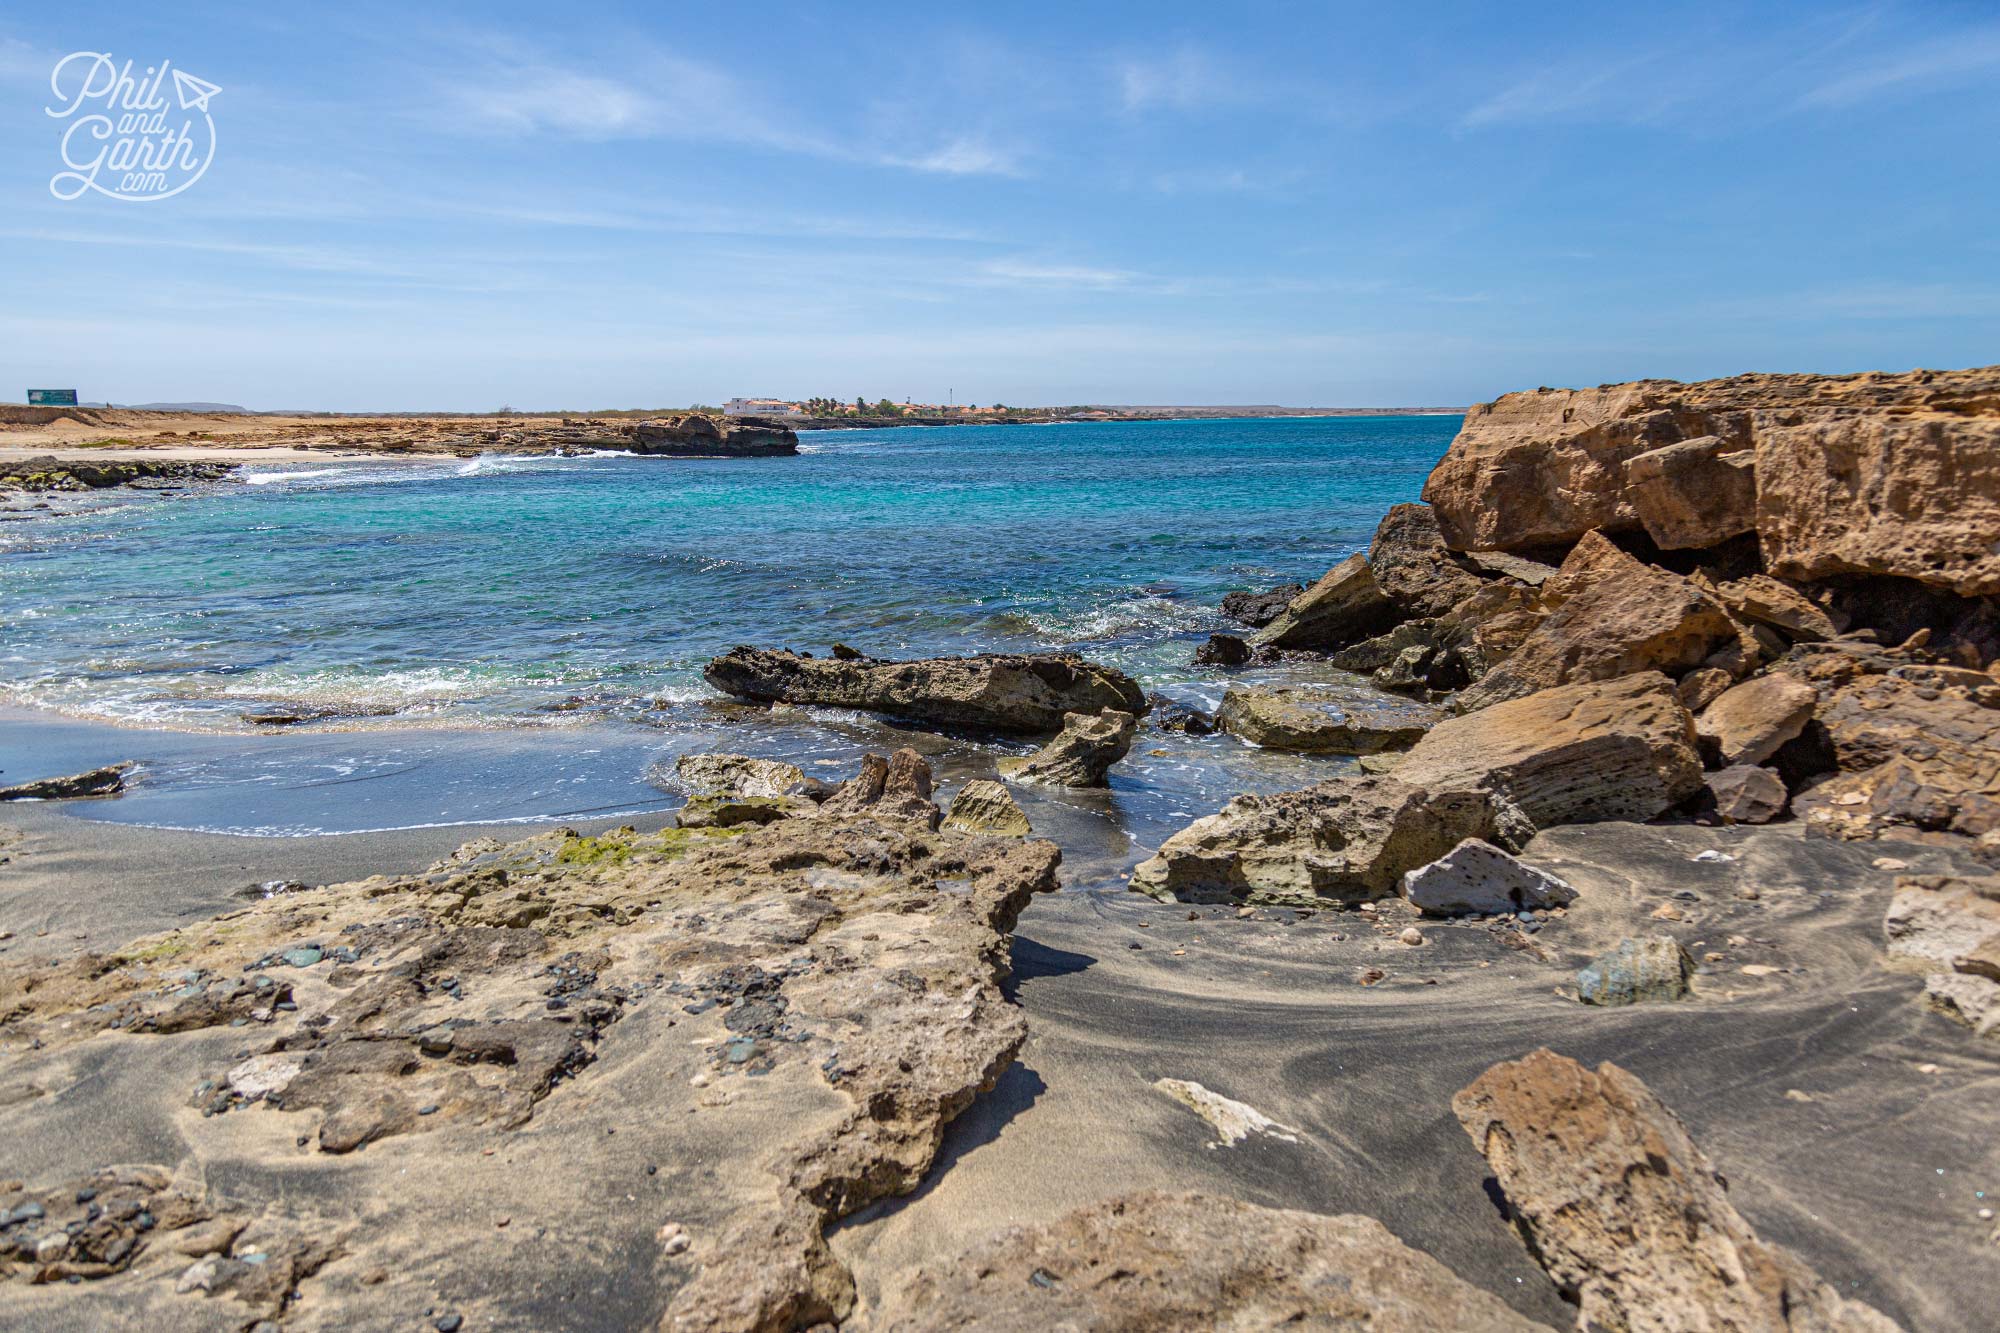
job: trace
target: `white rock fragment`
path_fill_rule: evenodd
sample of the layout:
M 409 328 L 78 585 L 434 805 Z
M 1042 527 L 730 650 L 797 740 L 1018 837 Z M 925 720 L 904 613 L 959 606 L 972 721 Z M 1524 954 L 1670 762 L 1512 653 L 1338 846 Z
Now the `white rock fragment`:
M 1271 1119 L 1247 1104 L 1220 1095 L 1193 1081 L 1163 1078 L 1156 1081 L 1153 1087 L 1192 1110 L 1210 1124 L 1217 1134 L 1220 1146 L 1234 1146 L 1252 1134 L 1260 1134 L 1294 1143 L 1299 1141 L 1297 1131 Z
M 1480 839 L 1467 838 L 1438 860 L 1405 873 L 1401 888 L 1403 897 L 1422 912 L 1433 915 L 1509 913 L 1526 908 L 1537 909 L 1567 905 L 1576 899 L 1576 891 L 1563 880 L 1524 863 L 1503 850 Z

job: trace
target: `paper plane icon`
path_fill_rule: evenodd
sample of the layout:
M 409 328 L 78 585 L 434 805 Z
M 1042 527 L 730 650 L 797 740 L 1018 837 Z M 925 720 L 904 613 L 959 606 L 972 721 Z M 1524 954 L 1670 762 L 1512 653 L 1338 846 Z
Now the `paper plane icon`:
M 181 108 L 185 110 L 197 109 L 207 112 L 209 99 L 222 90 L 218 86 L 190 75 L 176 67 L 173 73 Z

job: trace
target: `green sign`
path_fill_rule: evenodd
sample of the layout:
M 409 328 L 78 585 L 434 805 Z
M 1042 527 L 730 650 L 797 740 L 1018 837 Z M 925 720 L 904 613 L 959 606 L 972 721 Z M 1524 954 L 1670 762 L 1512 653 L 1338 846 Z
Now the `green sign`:
M 53 406 L 78 406 L 77 390 L 72 389 L 31 389 L 26 392 L 28 405 Z

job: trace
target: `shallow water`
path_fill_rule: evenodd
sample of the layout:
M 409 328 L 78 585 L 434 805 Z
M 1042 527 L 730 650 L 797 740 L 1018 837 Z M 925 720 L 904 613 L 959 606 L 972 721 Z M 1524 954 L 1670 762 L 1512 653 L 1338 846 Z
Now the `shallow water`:
M 1121 666 L 1157 693 L 1214 704 L 1225 677 L 1187 665 L 1225 590 L 1312 579 L 1366 541 L 1384 508 L 1414 495 L 1457 428 L 1455 416 L 977 427 L 807 434 L 800 458 L 751 460 L 591 458 L 292 463 L 248 469 L 244 481 L 171 494 L 108 495 L 0 525 L 0 701 L 126 725 L 243 733 L 245 710 L 315 704 L 368 714 L 337 734 L 214 737 L 219 747 L 158 768 L 133 796 L 92 806 L 93 816 L 269 833 L 524 817 L 657 803 L 644 761 L 688 749 L 730 748 L 841 762 L 895 738 L 878 722 L 814 709 L 751 717 L 715 706 L 699 666 L 735 643 L 822 650 L 837 640 L 881 656 L 1066 648 Z M 1294 784 L 1311 763 L 1258 754 L 1224 738 L 1167 737 L 1147 729 L 1096 815 L 1085 798 L 1065 808 L 1113 827 L 1107 842 L 1149 840 L 1239 791 Z M 989 769 L 995 746 L 936 741 L 944 768 Z M 258 778 L 222 779 L 201 765 L 241 766 L 252 755 Z

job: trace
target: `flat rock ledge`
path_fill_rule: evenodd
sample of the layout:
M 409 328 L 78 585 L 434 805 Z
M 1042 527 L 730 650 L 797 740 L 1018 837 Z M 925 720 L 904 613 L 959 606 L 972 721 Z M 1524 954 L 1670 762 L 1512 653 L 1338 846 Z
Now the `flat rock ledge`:
M 792 652 L 740 647 L 712 660 L 703 671 L 706 681 L 726 694 L 750 701 L 855 708 L 938 726 L 1028 734 L 1059 732 L 1068 713 L 1097 714 L 1107 708 L 1143 716 L 1148 704 L 1142 688 L 1124 673 L 1068 654 L 1000 654 L 898 661 L 839 655 L 825 659 Z
M 0 1187 L 7 1243 L 0 1251 L 0 1323 L 12 1327 L 247 1327 L 263 1318 L 298 1327 L 412 1327 L 455 1316 L 471 1326 L 565 1327 L 583 1307 L 608 1326 L 701 1330 L 798 1329 L 845 1318 L 854 1288 L 821 1236 L 825 1223 L 916 1185 L 935 1157 L 944 1126 L 1009 1065 L 1026 1034 L 1022 1013 L 1002 996 L 1010 928 L 1032 895 L 1054 889 L 1058 850 L 1048 842 L 961 836 L 866 813 L 785 820 L 770 827 L 473 842 L 423 874 L 287 892 L 210 921 L 78 960 L 0 964 L 0 1065 L 8 1070 L 7 1124 L 39 1145 L 12 1163 L 69 1162 L 67 1173 Z M 172 1143 L 177 1166 L 100 1162 L 41 1100 L 73 1087 L 84 1069 L 137 1142 Z M 521 1259 L 522 1230 L 560 1247 L 562 1280 Z

